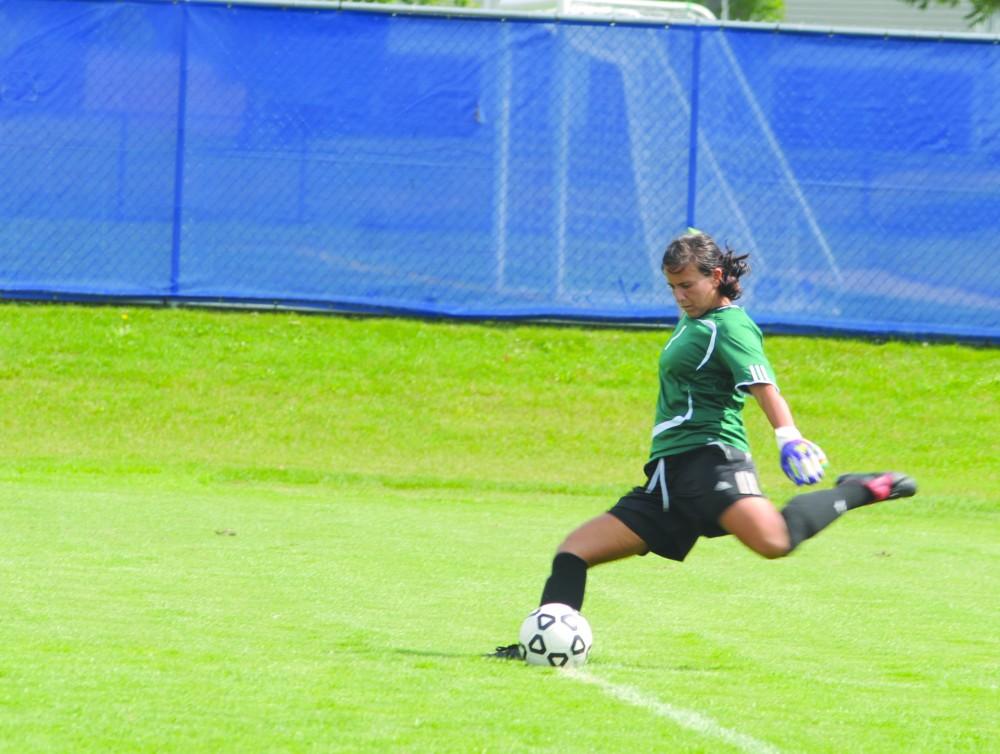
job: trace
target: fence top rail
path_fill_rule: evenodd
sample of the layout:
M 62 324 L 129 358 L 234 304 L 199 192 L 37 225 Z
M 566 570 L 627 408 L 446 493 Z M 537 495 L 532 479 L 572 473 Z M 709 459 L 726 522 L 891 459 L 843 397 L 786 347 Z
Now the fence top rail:
M 599 24 L 674 27 L 695 27 L 713 29 L 736 29 L 762 32 L 855 37 L 872 37 L 945 41 L 1000 43 L 1000 33 L 911 30 L 907 29 L 806 24 L 791 24 L 779 22 L 754 22 L 701 19 L 637 18 L 633 15 L 617 11 L 606 13 L 591 12 L 583 13 L 531 10 L 437 6 L 355 1 L 351 0 L 152 0 L 185 5 L 208 5 L 245 6 L 362 12 L 400 16 L 426 16 L 452 18 L 529 20 L 558 22 L 563 21 Z M 600 0 L 594 0 L 595 4 L 601 5 Z

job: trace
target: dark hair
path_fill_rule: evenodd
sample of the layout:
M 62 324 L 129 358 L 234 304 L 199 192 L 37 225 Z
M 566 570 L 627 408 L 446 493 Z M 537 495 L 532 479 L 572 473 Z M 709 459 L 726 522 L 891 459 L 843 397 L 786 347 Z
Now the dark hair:
M 735 251 L 727 247 L 722 251 L 712 237 L 705 233 L 698 231 L 683 235 L 671 241 L 663 256 L 662 265 L 663 271 L 676 272 L 689 264 L 694 264 L 703 275 L 710 276 L 715 268 L 721 268 L 722 276 L 719 288 L 720 294 L 732 300 L 737 299 L 743 294 L 739 279 L 750 272 L 749 254 L 737 255 Z

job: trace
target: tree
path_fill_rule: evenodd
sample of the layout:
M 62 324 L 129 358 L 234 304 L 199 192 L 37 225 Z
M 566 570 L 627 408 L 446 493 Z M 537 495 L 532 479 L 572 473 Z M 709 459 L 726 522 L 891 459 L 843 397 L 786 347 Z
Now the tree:
M 1000 0 L 971 0 L 972 9 L 965 16 L 971 26 L 972 25 L 984 22 L 991 18 L 992 16 L 1000 14 Z M 960 0 L 902 0 L 902 2 L 915 6 L 921 9 L 926 9 L 933 2 L 951 7 L 955 7 L 959 5 Z
M 784 18 L 785 8 L 784 0 L 729 0 L 728 5 L 729 15 L 727 20 L 760 21 L 779 21 Z M 700 3 L 714 12 L 719 18 L 723 18 L 723 0 L 705 0 Z
M 732 20 L 761 21 L 779 21 L 784 18 L 785 8 L 784 0 L 731 0 L 729 12 Z

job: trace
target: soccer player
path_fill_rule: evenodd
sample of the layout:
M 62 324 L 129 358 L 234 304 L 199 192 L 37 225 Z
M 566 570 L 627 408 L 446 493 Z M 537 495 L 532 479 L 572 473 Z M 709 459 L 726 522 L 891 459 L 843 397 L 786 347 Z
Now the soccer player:
M 659 357 L 659 390 L 645 482 L 624 496 L 607 512 L 580 525 L 559 546 L 539 604 L 562 603 L 581 609 L 589 567 L 648 552 L 682 562 L 699 537 L 734 536 L 759 555 L 771 559 L 785 556 L 851 509 L 886 500 L 915 495 L 917 483 L 909 476 L 896 472 L 846 474 L 838 477 L 833 488 L 797 495 L 779 511 L 761 492 L 741 416 L 747 394 L 753 397 L 773 427 L 783 472 L 798 485 L 812 485 L 822 480 L 827 460 L 822 450 L 799 433 L 764 351 L 761 332 L 743 309 L 732 303 L 741 296 L 740 278 L 749 272 L 748 255 L 737 256 L 731 249 L 722 250 L 709 235 L 694 230 L 670 242 L 661 264 L 673 297 L 683 313 Z M 518 644 L 497 647 L 495 657 L 518 658 Z

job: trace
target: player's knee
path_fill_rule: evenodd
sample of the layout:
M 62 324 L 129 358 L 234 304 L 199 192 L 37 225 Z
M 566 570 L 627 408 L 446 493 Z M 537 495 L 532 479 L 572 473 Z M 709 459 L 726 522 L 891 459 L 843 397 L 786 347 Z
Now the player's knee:
M 555 553 L 555 558 L 560 558 L 564 556 L 567 556 L 579 559 L 585 562 L 587 561 L 585 548 L 575 546 L 571 541 L 567 540 L 560 544 Z
M 763 537 L 757 544 L 755 548 L 756 552 L 765 558 L 771 560 L 783 557 L 790 553 L 791 549 L 790 541 L 786 532 L 777 532 Z
M 580 536 L 577 530 L 569 534 L 560 544 L 556 550 L 555 557 L 563 559 L 570 558 L 578 559 L 589 564 L 592 559 L 594 546 L 585 536 Z
M 790 551 L 786 548 L 781 548 L 776 546 L 774 547 L 769 547 L 758 551 L 760 555 L 769 560 L 779 559 L 787 555 Z
M 567 553 L 582 557 L 581 552 L 587 549 L 587 539 L 579 535 L 579 530 L 574 530 L 567 535 L 558 546 L 556 550 L 556 555 Z

